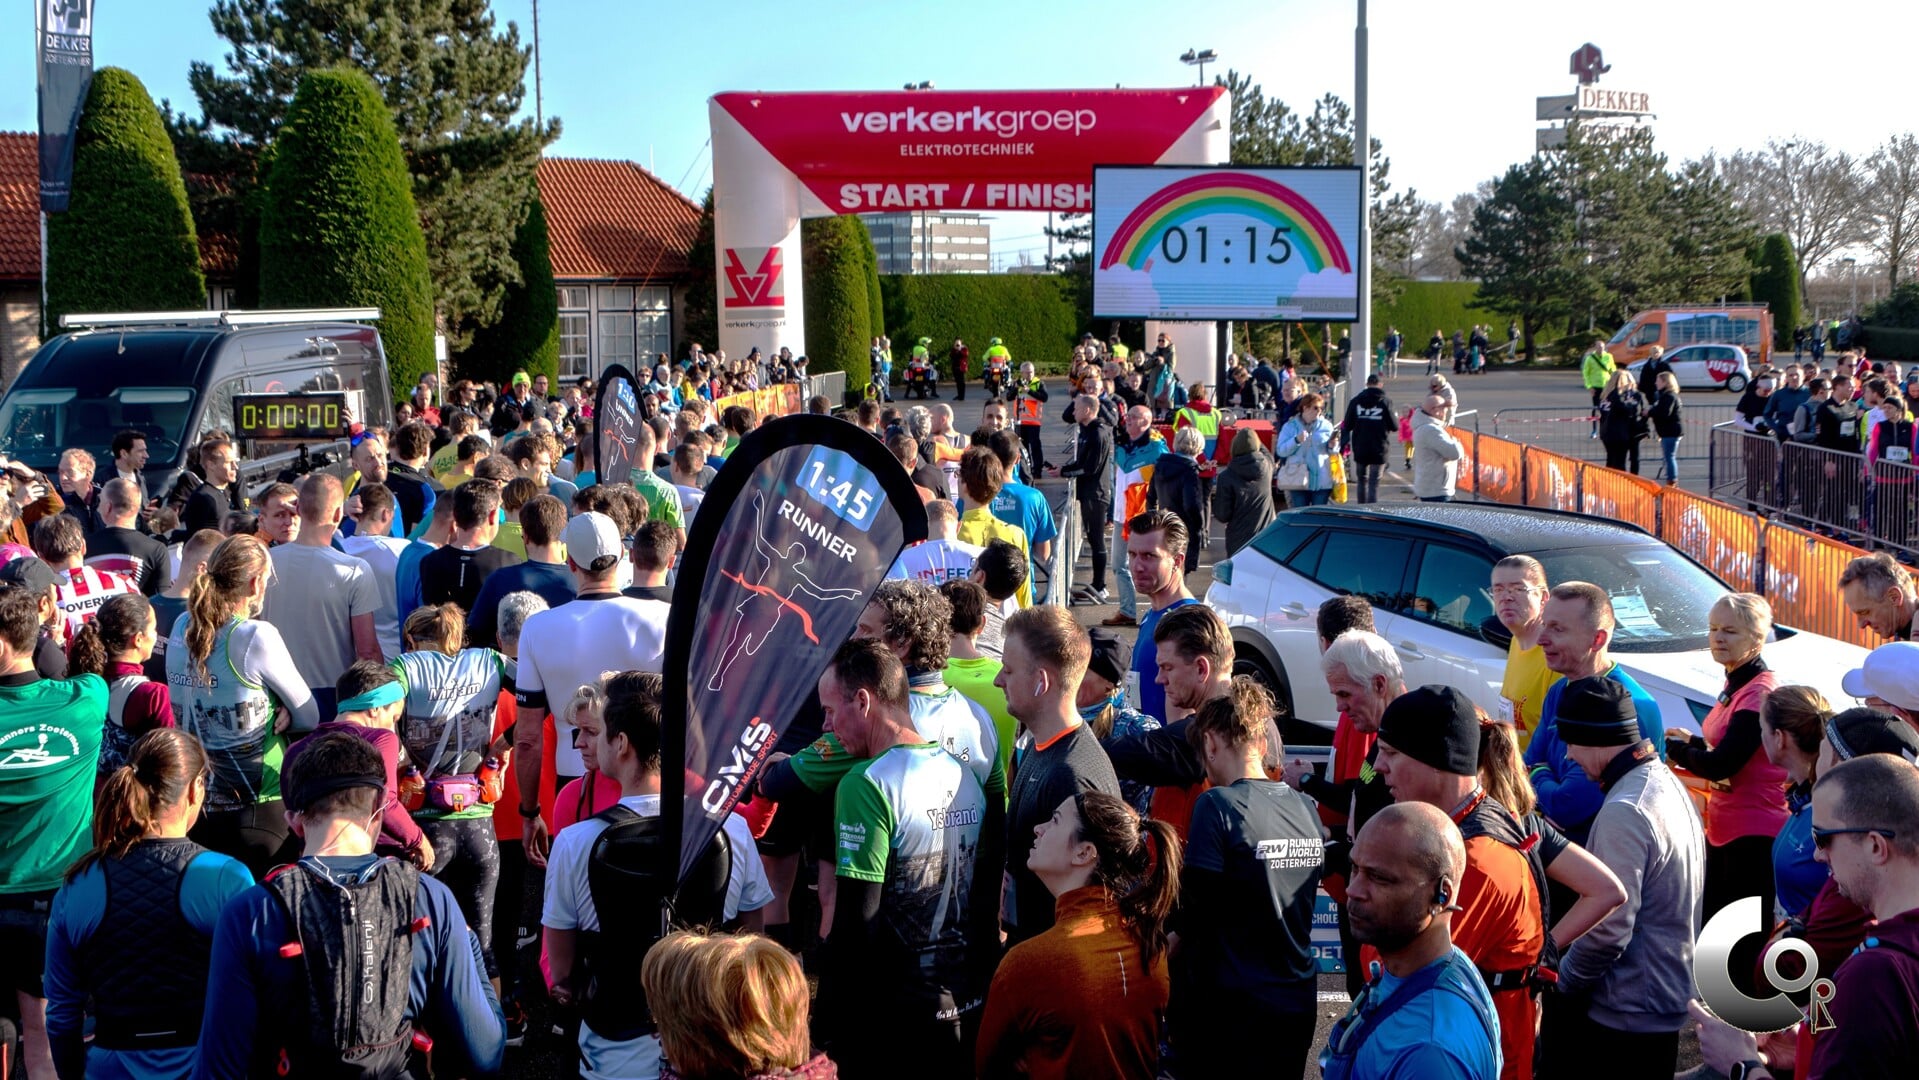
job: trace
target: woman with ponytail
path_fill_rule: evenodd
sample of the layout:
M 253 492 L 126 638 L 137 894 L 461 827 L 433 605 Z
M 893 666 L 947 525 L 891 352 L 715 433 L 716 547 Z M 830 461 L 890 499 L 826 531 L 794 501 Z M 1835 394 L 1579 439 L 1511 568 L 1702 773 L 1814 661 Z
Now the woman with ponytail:
M 1166 922 L 1178 898 L 1181 868 L 1180 843 L 1171 824 L 1143 818 L 1117 796 L 1087 790 L 1062 801 L 1049 820 L 1037 826 L 1027 865 L 1057 900 L 1053 927 L 1014 947 L 999 966 L 988 993 L 975 1055 L 980 1077 L 1149 1078 L 1158 1074 L 1158 1019 L 1169 999 Z
M 194 1071 L 214 929 L 225 902 L 254 883 L 251 873 L 235 859 L 206 850 L 186 837 L 207 799 L 208 757 L 194 736 L 166 727 L 143 734 L 100 788 L 93 823 L 94 847 L 74 864 L 50 908 L 45 982 L 48 1032 L 59 1077 L 112 1076 L 157 1080 L 188 1077 Z M 91 1044 L 83 1039 L 89 1013 L 94 1024 Z
M 1177 1076 L 1230 1076 L 1243 1069 L 1246 1033 L 1261 1033 L 1263 1074 L 1289 1078 L 1303 1076 L 1315 1032 L 1318 966 L 1310 945 L 1314 901 L 1324 862 L 1323 834 L 1313 805 L 1285 784 L 1268 778 L 1264 765 L 1275 709 L 1269 694 L 1245 677 L 1234 679 L 1230 694 L 1205 703 L 1188 723 L 1187 735 L 1213 786 L 1195 801 L 1184 854 L 1179 911 L 1174 926 L 1181 943 L 1172 965 L 1173 995 L 1168 1019 Z
M 107 682 L 109 693 L 107 714 L 97 772 L 102 781 L 125 763 L 134 741 L 150 730 L 176 725 L 167 684 L 148 680 L 144 665 L 152 657 L 157 641 L 156 616 L 150 601 L 138 592 L 116 595 L 103 604 L 68 646 L 69 675 L 84 673 L 97 675 Z
M 297 855 L 298 841 L 290 841 L 279 788 L 287 731 L 310 732 L 319 722 L 318 708 L 304 677 L 298 671 L 277 628 L 257 618 L 272 571 L 265 544 L 253 535 L 234 535 L 216 546 L 189 592 L 187 617 L 176 622 L 166 650 L 168 681 L 177 725 L 200 739 L 211 762 L 204 818 L 194 832 L 195 841 L 241 860 L 257 878 Z
M 503 791 L 510 737 L 493 738 L 500 691 L 513 685 L 517 664 L 491 648 L 465 647 L 465 612 L 455 603 L 418 607 L 406 618 L 401 632 L 406 651 L 391 663 L 405 697 L 397 733 L 424 789 L 419 805 L 408 805 L 435 853 L 431 872 L 452 890 L 469 925 L 477 932 L 489 978 L 500 977 L 492 941 L 492 917 L 500 874 L 500 854 L 493 823 L 493 808 Z

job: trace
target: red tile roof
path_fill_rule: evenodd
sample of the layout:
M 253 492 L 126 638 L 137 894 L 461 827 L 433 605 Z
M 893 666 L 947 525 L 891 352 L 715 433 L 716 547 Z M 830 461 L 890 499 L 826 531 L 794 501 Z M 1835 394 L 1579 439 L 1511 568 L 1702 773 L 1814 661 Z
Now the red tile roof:
M 0 132 L 0 280 L 39 280 L 39 225 L 37 136 L 33 134 Z
M 538 181 L 547 210 L 551 257 L 555 276 L 561 279 L 667 279 L 686 274 L 701 207 L 634 162 L 548 157 L 538 164 Z M 39 252 L 37 137 L 32 133 L 0 133 L 0 280 L 38 280 Z M 238 258 L 234 238 L 224 234 L 200 235 L 203 268 L 215 280 L 232 277 Z M 195 176 L 187 179 L 193 185 L 216 184 L 213 178 Z
M 643 168 L 627 161 L 567 158 L 543 158 L 538 167 L 538 184 L 546 207 L 552 268 L 557 279 L 602 278 L 640 279 L 677 277 L 688 272 L 688 254 L 698 229 L 701 207 Z

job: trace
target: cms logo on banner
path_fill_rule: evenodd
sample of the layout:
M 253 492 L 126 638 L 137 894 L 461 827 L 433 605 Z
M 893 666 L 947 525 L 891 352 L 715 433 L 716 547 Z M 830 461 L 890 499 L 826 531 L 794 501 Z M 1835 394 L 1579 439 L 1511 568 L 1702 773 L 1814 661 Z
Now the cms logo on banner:
M 1712 1013 L 1731 1025 L 1755 1033 L 1777 1032 L 1805 1020 L 1816 1033 L 1834 1028 L 1829 1007 L 1835 988 L 1831 980 L 1818 977 L 1818 962 L 1813 946 L 1799 938 L 1782 938 L 1767 947 L 1760 967 L 1768 984 L 1779 992 L 1762 999 L 1750 997 L 1736 986 L 1729 969 L 1733 949 L 1762 924 L 1762 897 L 1747 897 L 1722 908 L 1703 928 L 1695 944 L 1694 975 L 1699 997 Z M 1799 956 L 1805 970 L 1789 980 L 1781 975 L 1778 962 L 1785 953 Z M 1805 1009 L 1799 1008 L 1787 995 L 1811 991 Z
M 724 303 L 725 308 L 784 308 L 783 267 L 780 247 L 726 249 L 724 273 L 728 285 Z

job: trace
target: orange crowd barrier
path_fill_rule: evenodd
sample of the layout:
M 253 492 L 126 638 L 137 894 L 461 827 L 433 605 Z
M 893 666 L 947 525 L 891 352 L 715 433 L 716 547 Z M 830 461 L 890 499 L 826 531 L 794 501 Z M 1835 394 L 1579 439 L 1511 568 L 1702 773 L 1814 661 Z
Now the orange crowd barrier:
M 1751 590 L 1758 564 L 1761 536 L 1759 520 L 1741 509 L 1675 488 L 1667 488 L 1659 495 L 1663 504 L 1660 538 L 1688 555 L 1737 588 Z M 1835 574 L 1828 596 L 1837 597 L 1837 586 Z
M 1452 426 L 1449 433 L 1460 443 L 1463 453 L 1457 464 L 1456 497 L 1462 498 L 1470 493 L 1477 496 L 1476 433 Z
M 1531 507 L 1569 511 L 1578 511 L 1578 480 L 1586 464 L 1576 459 L 1527 445 L 1523 450 L 1525 482 L 1524 504 Z
M 1648 479 L 1613 469 L 1586 467 L 1581 476 L 1581 502 L 1584 513 L 1635 524 L 1655 534 L 1658 530 L 1663 486 Z
M 1764 594 L 1771 605 L 1777 622 L 1871 648 L 1881 643 L 1875 635 L 1859 626 L 1857 618 L 1838 599 L 1838 581 L 1848 562 L 1867 553 L 1861 549 L 1822 536 L 1768 521 L 1763 527 L 1765 562 Z
M 1523 474 L 1524 444 L 1491 436 L 1479 436 L 1474 442 L 1473 491 L 1481 498 L 1506 503 L 1518 504 L 1524 502 Z

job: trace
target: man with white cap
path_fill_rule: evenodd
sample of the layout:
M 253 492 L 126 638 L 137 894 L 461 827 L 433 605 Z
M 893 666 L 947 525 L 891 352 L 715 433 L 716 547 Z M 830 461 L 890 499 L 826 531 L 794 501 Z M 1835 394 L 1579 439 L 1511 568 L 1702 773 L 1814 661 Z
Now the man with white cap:
M 1862 666 L 1846 673 L 1842 680 L 1842 692 L 1862 701 L 1869 707 L 1897 714 L 1919 729 L 1919 643 L 1895 640 L 1870 652 Z
M 525 821 L 525 843 L 529 859 L 542 867 L 550 840 L 533 796 L 539 789 L 543 724 L 555 701 L 563 705 L 577 687 L 595 683 L 607 672 L 661 671 L 668 603 L 622 595 L 616 582 L 625 550 L 616 524 L 605 514 L 589 512 L 573 516 L 562 533 L 569 566 L 578 583 L 577 599 L 529 618 L 522 630 L 517 690 L 518 714 L 515 730 L 516 762 L 522 794 L 520 811 Z M 574 747 L 572 717 L 555 714 L 557 787 L 585 772 L 581 751 Z

